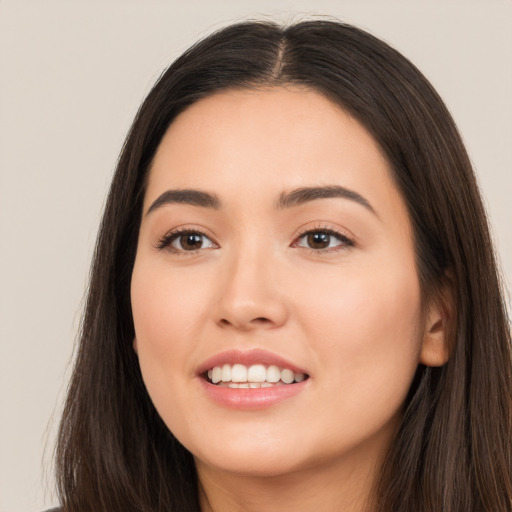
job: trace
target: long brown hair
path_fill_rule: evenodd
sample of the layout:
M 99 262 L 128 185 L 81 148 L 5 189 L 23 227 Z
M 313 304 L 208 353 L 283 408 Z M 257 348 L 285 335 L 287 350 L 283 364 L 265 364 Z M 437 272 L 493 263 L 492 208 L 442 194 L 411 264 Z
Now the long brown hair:
M 510 512 L 512 508 L 511 474 L 512 370 L 510 331 L 485 214 L 469 159 L 450 113 L 426 79 L 406 58 L 378 39 L 350 25 L 331 21 L 306 21 L 285 28 L 270 22 L 242 23 L 225 28 L 193 46 L 164 72 L 142 105 L 128 135 L 117 166 L 97 240 L 78 353 L 59 432 L 57 455 L 57 476 L 62 505 L 66 512 L 198 511 L 197 482 L 193 458 L 174 437 L 157 414 L 146 391 L 132 345 L 134 334 L 129 292 L 148 168 L 165 131 L 179 113 L 198 100 L 223 89 L 298 84 L 319 91 L 359 120 L 375 138 L 392 166 L 395 181 L 406 203 L 412 224 L 419 277 L 424 298 L 435 296 L 442 287 L 449 286 L 454 304 L 450 360 L 442 368 L 419 367 L 406 401 L 402 424 L 374 487 L 375 509 L 382 512 Z

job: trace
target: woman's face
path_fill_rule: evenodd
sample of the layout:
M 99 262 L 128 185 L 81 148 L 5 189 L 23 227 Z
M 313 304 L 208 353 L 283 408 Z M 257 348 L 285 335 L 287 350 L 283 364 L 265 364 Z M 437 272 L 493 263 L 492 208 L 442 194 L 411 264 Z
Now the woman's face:
M 276 475 L 325 465 L 374 465 L 395 431 L 403 403 L 424 348 L 426 326 L 422 320 L 419 287 L 409 219 L 405 205 L 392 180 L 389 165 L 370 134 L 353 118 L 315 91 L 291 88 L 222 92 L 195 103 L 172 123 L 159 147 L 150 170 L 131 289 L 136 338 L 134 344 L 149 395 L 166 425 L 194 456 L 199 469 L 206 467 L 252 475 Z

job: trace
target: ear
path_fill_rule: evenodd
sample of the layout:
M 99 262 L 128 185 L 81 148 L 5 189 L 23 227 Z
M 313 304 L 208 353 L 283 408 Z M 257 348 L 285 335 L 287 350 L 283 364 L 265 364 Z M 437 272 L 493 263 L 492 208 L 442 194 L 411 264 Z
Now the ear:
M 137 339 L 138 338 L 134 337 L 133 344 L 133 348 L 136 354 L 138 355 L 138 350 Z
M 453 297 L 449 285 L 445 285 L 441 293 L 438 295 L 437 300 L 432 300 L 426 312 L 424 332 L 420 356 L 420 361 L 424 366 L 435 367 L 443 366 L 448 360 L 450 356 L 449 337 L 450 328 L 453 322 Z

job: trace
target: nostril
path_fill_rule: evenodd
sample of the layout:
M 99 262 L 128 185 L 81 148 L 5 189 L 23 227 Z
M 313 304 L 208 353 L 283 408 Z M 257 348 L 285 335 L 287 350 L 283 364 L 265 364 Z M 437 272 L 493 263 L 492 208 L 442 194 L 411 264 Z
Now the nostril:
M 272 322 L 271 321 L 271 320 L 265 317 L 258 317 L 251 320 L 250 320 L 248 325 L 264 325 Z M 223 326 L 228 326 L 235 325 L 236 327 L 236 323 L 230 321 L 224 318 L 219 321 L 219 323 Z
M 258 317 L 254 319 L 253 318 L 252 323 L 267 323 L 271 321 L 267 318 L 263 317 Z

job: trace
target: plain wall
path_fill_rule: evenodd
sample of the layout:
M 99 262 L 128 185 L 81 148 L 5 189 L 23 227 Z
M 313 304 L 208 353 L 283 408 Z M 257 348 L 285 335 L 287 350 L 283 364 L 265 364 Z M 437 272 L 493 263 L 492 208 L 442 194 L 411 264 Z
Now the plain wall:
M 106 1 L 0 0 L 0 512 L 36 512 L 56 503 L 50 464 L 59 412 L 69 373 L 93 245 L 104 199 L 120 148 L 137 108 L 162 70 L 195 40 L 230 22 L 262 15 L 291 22 L 315 14 L 331 15 L 363 27 L 397 47 L 425 73 L 446 101 L 460 129 L 477 172 L 509 288 L 512 281 L 512 0 L 416 0 L 388 1 L 266 0 Z

